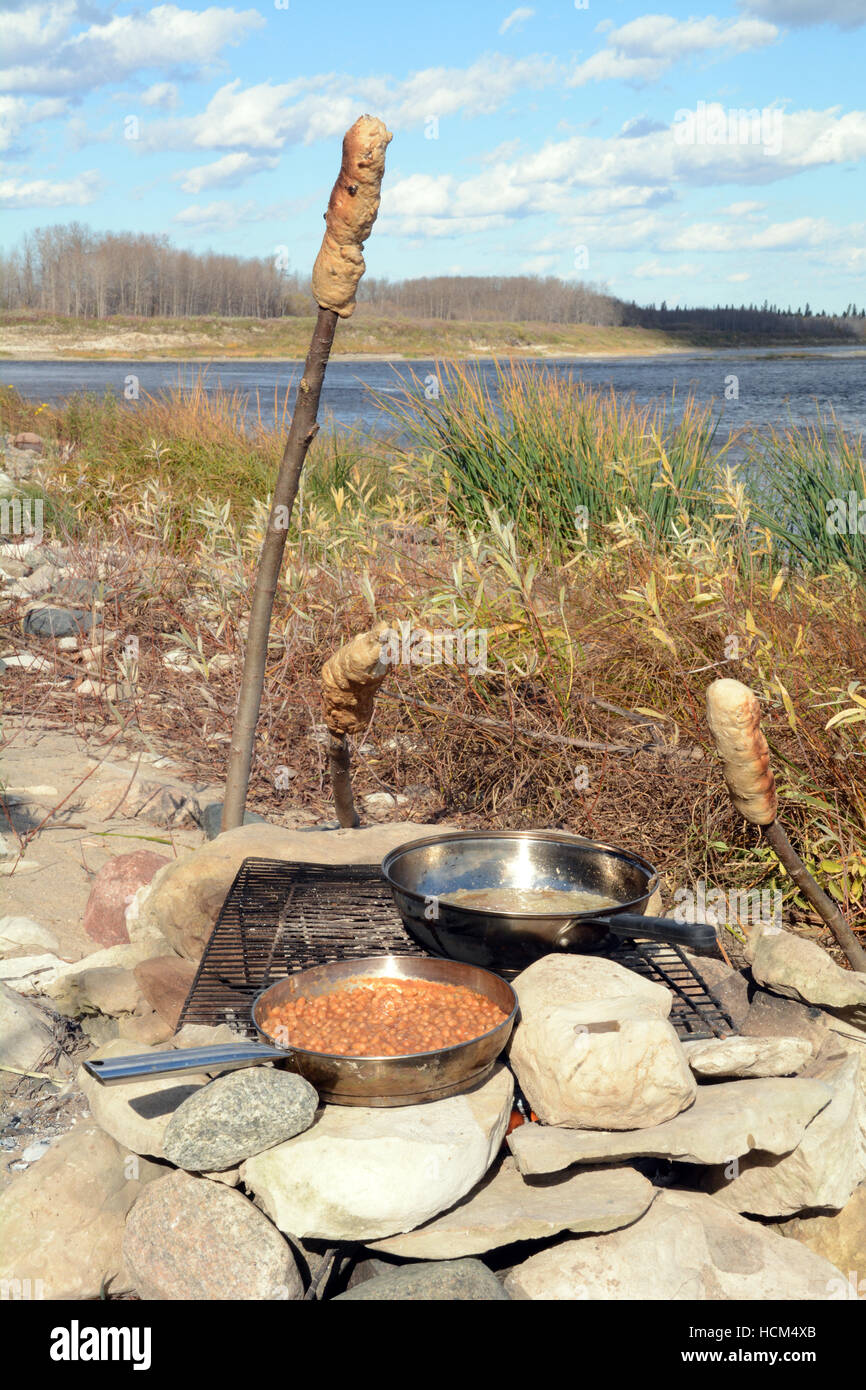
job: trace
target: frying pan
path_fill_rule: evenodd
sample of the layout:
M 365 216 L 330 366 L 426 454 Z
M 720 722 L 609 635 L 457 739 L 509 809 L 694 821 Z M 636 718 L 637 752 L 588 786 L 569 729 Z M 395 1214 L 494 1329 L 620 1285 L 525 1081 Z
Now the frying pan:
M 383 859 L 382 871 L 406 928 L 419 943 L 434 954 L 497 971 L 520 971 L 542 955 L 557 951 L 588 951 L 599 948 L 608 936 L 647 938 L 706 954 L 718 950 L 715 925 L 646 916 L 645 910 L 659 879 L 653 866 L 632 851 L 559 832 L 458 831 L 418 840 L 394 849 Z M 573 913 L 505 912 L 448 901 L 457 890 L 505 889 L 597 892 L 616 904 L 598 912 L 584 911 Z
M 440 1099 L 463 1092 L 485 1079 L 510 1038 L 517 1012 L 517 997 L 509 984 L 490 972 L 457 961 L 388 955 L 341 961 L 300 971 L 266 988 L 254 999 L 250 1016 L 262 1043 L 241 1041 L 229 1044 L 85 1061 L 85 1071 L 105 1085 L 193 1071 L 227 1071 L 265 1061 L 278 1061 L 307 1079 L 325 1102 L 350 1106 L 381 1107 L 408 1105 Z M 477 1038 L 432 1052 L 380 1057 L 356 1057 L 322 1053 L 307 1049 L 275 1047 L 263 1024 L 269 1008 L 300 996 L 313 997 L 351 988 L 360 977 L 425 980 L 468 988 L 492 1000 L 507 1016 L 503 1022 Z

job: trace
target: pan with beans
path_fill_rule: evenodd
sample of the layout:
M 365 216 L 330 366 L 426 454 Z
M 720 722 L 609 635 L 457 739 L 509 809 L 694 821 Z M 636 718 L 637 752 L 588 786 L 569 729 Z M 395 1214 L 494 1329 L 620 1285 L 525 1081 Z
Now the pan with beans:
M 517 998 L 509 983 L 489 971 L 457 961 L 386 955 L 345 961 L 300 971 L 268 987 L 253 1001 L 251 1017 L 261 1042 L 238 1041 L 231 1044 L 88 1061 L 86 1071 L 106 1085 L 183 1072 L 227 1071 L 264 1061 L 278 1062 L 308 1079 L 326 1103 L 378 1107 L 415 1104 L 457 1094 L 486 1079 L 510 1037 L 517 1013 Z

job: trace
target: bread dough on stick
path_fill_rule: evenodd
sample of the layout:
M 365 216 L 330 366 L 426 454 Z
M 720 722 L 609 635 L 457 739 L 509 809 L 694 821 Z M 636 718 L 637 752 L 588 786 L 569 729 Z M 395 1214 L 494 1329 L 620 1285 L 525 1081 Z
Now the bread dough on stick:
M 349 317 L 355 309 L 355 292 L 366 267 L 362 251 L 378 212 L 386 149 L 393 136 L 381 120 L 365 114 L 347 132 L 343 141 L 341 170 L 331 194 L 326 215 L 326 232 L 313 269 L 312 284 L 314 297 L 321 308 L 335 311 L 341 317 Z
M 760 704 L 751 689 L 739 681 L 725 678 L 712 682 L 707 691 L 707 719 L 723 763 L 723 773 L 734 805 L 744 818 L 757 825 L 769 825 L 776 819 L 777 799 L 774 776 L 770 766 L 769 748 L 760 727 Z
M 322 669 L 321 682 L 326 727 L 339 739 L 345 734 L 361 732 L 370 721 L 375 695 L 389 669 L 386 647 L 392 632 L 387 623 L 380 623 L 370 631 L 358 635 L 329 658 Z

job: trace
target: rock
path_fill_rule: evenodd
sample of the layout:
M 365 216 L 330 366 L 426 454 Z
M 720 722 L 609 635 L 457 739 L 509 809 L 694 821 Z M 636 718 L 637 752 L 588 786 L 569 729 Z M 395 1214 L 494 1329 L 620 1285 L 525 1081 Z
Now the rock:
M 80 978 L 80 998 L 85 1006 L 90 1006 L 106 1016 L 112 1017 L 123 1014 L 132 1014 L 144 1001 L 133 970 L 111 966 L 84 970 Z
M 816 943 L 786 931 L 766 929 L 752 945 L 751 971 L 755 980 L 775 993 L 802 1003 L 838 1009 L 866 1006 L 866 975 L 842 968 Z
M 52 931 L 25 917 L 6 916 L 0 918 L 0 956 L 6 956 L 11 953 L 21 950 L 56 954 L 59 950 L 58 939 Z
M 228 1074 L 191 1096 L 173 1114 L 164 1137 L 164 1156 L 178 1167 L 193 1171 L 220 1170 L 230 1168 L 307 1130 L 313 1122 L 318 1105 L 317 1092 L 303 1077 L 287 1071 L 252 1067 Z
M 5 1065 L 25 1071 L 37 1070 L 45 1056 L 54 1045 L 53 1031 L 43 1011 L 7 985 L 0 983 L 0 1057 Z
M 129 1214 L 123 1241 L 123 1253 L 141 1298 L 176 1301 L 296 1300 L 302 1298 L 302 1284 L 288 1243 L 261 1213 L 236 1190 L 176 1171 L 147 1187 Z
M 100 1299 L 106 1284 L 112 1293 L 128 1291 L 131 1283 L 123 1264 L 121 1249 L 126 1214 L 147 1185 L 164 1170 L 137 1157 L 131 1157 L 95 1125 L 82 1122 L 51 1146 L 38 1163 L 18 1177 L 0 1195 L 0 1280 L 31 1281 L 32 1297 L 59 1300 Z
M 172 1025 L 154 1011 L 145 1013 L 122 1016 L 118 1021 L 118 1036 L 128 1040 L 137 1045 L 150 1046 L 166 1041 L 172 1035 Z
M 150 958 L 135 967 L 135 976 L 143 996 L 172 1028 L 176 1026 L 196 972 L 196 965 L 184 959 L 174 955 Z
M 203 1073 L 181 1073 L 173 1077 L 154 1077 L 134 1082 L 105 1086 L 79 1067 L 77 1075 L 78 1085 L 86 1095 L 94 1120 L 126 1150 L 158 1158 L 164 1157 L 163 1141 L 171 1116 L 181 1103 L 207 1083 L 209 1078 Z M 130 1045 L 125 1039 L 117 1039 L 99 1048 L 91 1055 L 91 1059 L 130 1055 Z M 163 1051 L 164 1047 L 140 1047 L 135 1050 L 142 1053 Z
M 777 996 L 759 989 L 754 994 L 745 1015 L 737 1024 L 742 1035 L 749 1037 L 798 1037 L 809 1041 L 814 1055 L 818 1054 L 829 1036 L 826 1017 L 820 1009 Z
M 22 629 L 25 634 L 45 638 L 61 638 L 76 637 L 91 630 L 94 619 L 93 611 L 80 609 L 68 610 L 46 605 L 41 605 L 27 610 L 22 621 Z M 96 614 L 96 622 L 102 622 L 101 615 Z
M 151 952 L 148 944 L 128 943 L 111 946 L 92 953 L 75 962 L 70 963 L 60 962 L 49 970 L 47 979 L 38 985 L 38 990 L 51 998 L 60 1012 L 75 1017 L 94 1012 L 96 1005 L 90 1001 L 85 979 L 88 973 L 106 969 L 129 971 L 143 958 Z M 141 996 L 135 996 L 141 1003 Z
M 126 910 L 138 889 L 152 881 L 157 872 L 172 862 L 167 857 L 148 850 L 138 850 L 128 854 L 119 855 L 104 865 L 95 876 L 84 914 L 83 929 L 90 938 L 106 946 L 130 941 L 125 919 Z
M 223 806 L 223 802 L 209 803 L 201 812 L 201 825 L 208 840 L 214 840 L 221 832 L 221 822 Z M 244 811 L 243 824 L 268 824 L 267 820 L 253 811 Z
M 42 438 L 33 432 L 25 431 L 17 434 L 11 439 L 12 447 L 16 449 L 30 451 L 41 454 L 44 449 L 44 442 Z
M 774 1224 L 772 1230 L 786 1237 L 796 1239 L 840 1269 L 845 1274 L 855 1272 L 855 1284 L 866 1277 L 866 1183 L 857 1187 L 849 1200 L 841 1210 L 832 1214 L 805 1216 Z M 859 1290 L 861 1297 L 866 1291 L 865 1283 Z
M 222 1024 L 214 1026 L 209 1025 L 188 1023 L 175 1033 L 171 1041 L 172 1047 L 177 1048 L 203 1047 L 238 1041 L 238 1034 L 232 1030 L 228 1024 Z
M 0 573 L 11 579 L 18 579 L 23 577 L 28 574 L 30 567 L 26 562 L 12 558 L 0 557 Z
M 808 1126 L 799 1145 L 782 1159 L 757 1151 L 740 1158 L 731 1173 L 730 1169 L 713 1170 L 707 1180 L 716 1201 L 733 1210 L 759 1216 L 789 1216 L 816 1209 L 840 1210 L 847 1203 L 858 1185 L 866 1178 L 866 1084 L 862 1073 L 866 1060 L 859 1055 L 831 1051 L 809 1065 L 807 1075 L 827 1086 L 832 1094 L 830 1102 Z
M 639 1156 L 660 1157 L 697 1164 L 725 1163 L 755 1148 L 774 1154 L 789 1153 L 800 1142 L 809 1123 L 831 1100 L 830 1088 L 819 1080 L 797 1078 L 736 1081 L 698 1087 L 694 1105 L 688 1110 L 654 1127 L 629 1132 L 578 1130 L 535 1124 L 519 1126 L 507 1138 L 522 1173 L 527 1176 L 558 1171 L 575 1163 L 611 1162 Z
M 152 825 L 172 828 L 197 827 L 201 819 L 201 812 L 197 799 L 187 788 L 158 781 L 137 778 L 131 783 L 128 778 L 100 784 L 88 798 L 87 806 L 90 812 L 113 817 L 138 818 Z
M 681 947 L 688 962 L 701 977 L 706 985 L 715 993 L 720 985 L 737 973 L 734 968 L 722 960 L 707 956 L 699 956 Z
M 504 1282 L 511 1298 L 554 1301 L 583 1300 L 625 1301 L 816 1300 L 832 1298 L 839 1271 L 819 1255 L 725 1209 L 703 1194 L 662 1190 L 644 1217 L 630 1227 L 604 1235 L 577 1238 L 535 1255 L 513 1269 Z
M 50 563 L 40 563 L 30 575 L 21 578 L 9 587 L 9 592 L 17 597 L 28 599 L 36 598 L 51 591 L 62 577 L 62 569 Z
M 421 1265 L 403 1266 L 388 1273 L 366 1280 L 336 1297 L 335 1301 L 507 1301 L 509 1297 L 494 1274 L 480 1261 L 472 1259 L 458 1259 Z
M 381 791 L 368 794 L 362 797 L 362 804 L 365 810 L 371 814 L 384 813 L 395 810 L 398 806 L 408 804 L 409 800 L 408 796 Z
M 26 651 L 20 653 L 6 654 L 4 658 L 4 669 L 19 669 L 47 673 L 52 670 L 52 663 L 37 654 Z
M 243 860 L 251 856 L 305 863 L 340 864 L 367 864 L 379 862 L 391 848 L 448 828 L 409 823 L 330 831 L 291 831 L 268 825 L 247 825 L 221 834 L 182 859 L 167 864 L 156 874 L 149 893 L 138 902 L 138 928 L 153 927 L 164 935 L 172 949 L 194 961 L 199 960 L 226 895 Z
M 806 1039 L 794 1037 L 753 1038 L 733 1036 L 728 1038 L 688 1042 L 683 1044 L 690 1067 L 697 1077 L 712 1079 L 730 1077 L 737 1078 L 786 1077 L 798 1072 L 813 1056 L 812 1044 Z
M 662 1123 L 693 1103 L 696 1086 L 677 1035 L 667 1019 L 673 998 L 666 989 L 602 957 L 550 954 L 533 963 L 512 982 L 520 1002 L 520 1017 L 510 1044 L 510 1062 L 532 1109 L 546 1124 L 598 1129 L 636 1129 Z
M 657 1193 L 647 1179 L 628 1167 L 585 1171 L 565 1178 L 525 1181 L 513 1159 L 506 1158 L 494 1175 L 489 1175 L 456 1207 L 413 1231 L 371 1244 L 372 1248 L 393 1255 L 416 1259 L 448 1259 L 477 1254 L 519 1241 L 538 1240 L 567 1231 L 575 1233 L 609 1231 L 637 1220 L 648 1208 Z
M 43 953 L 38 955 L 19 956 L 8 959 L 0 960 L 0 979 L 20 995 L 34 995 L 46 992 L 53 983 L 61 979 L 70 967 L 68 963 L 52 953 Z
M 489 1079 L 462 1095 L 415 1106 L 384 1108 L 326 1106 L 310 1130 L 243 1163 L 240 1177 L 278 1227 L 294 1237 L 329 1240 L 369 1241 L 408 1231 L 455 1204 L 479 1181 L 498 1153 L 512 1106 L 513 1086 L 509 1070 L 499 1065 Z
M 739 971 L 734 971 L 714 987 L 712 992 L 722 1008 L 728 1015 L 736 1029 L 740 1030 L 750 1008 L 750 985 L 745 975 Z

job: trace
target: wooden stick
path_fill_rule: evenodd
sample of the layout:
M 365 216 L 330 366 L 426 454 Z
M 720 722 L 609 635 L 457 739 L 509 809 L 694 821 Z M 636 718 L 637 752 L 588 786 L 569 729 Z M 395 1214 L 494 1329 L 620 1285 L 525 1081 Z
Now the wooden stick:
M 259 562 L 251 610 L 241 685 L 232 732 L 221 823 L 222 831 L 242 824 L 250 774 L 256 725 L 259 717 L 266 664 L 271 615 L 281 567 L 288 527 L 302 469 L 309 447 L 319 428 L 316 420 L 322 385 L 338 319 L 337 312 L 320 308 L 276 482 L 268 524 Z
M 354 806 L 350 767 L 350 754 L 346 734 L 339 738 L 330 733 L 328 749 L 332 787 L 336 812 L 341 828 L 357 828 L 360 824 L 360 819 Z
M 789 875 L 829 928 L 854 971 L 866 973 L 866 951 L 856 937 L 836 904 L 821 888 L 810 873 L 791 844 L 783 827 L 776 821 L 762 827 L 764 837 L 774 850 Z

